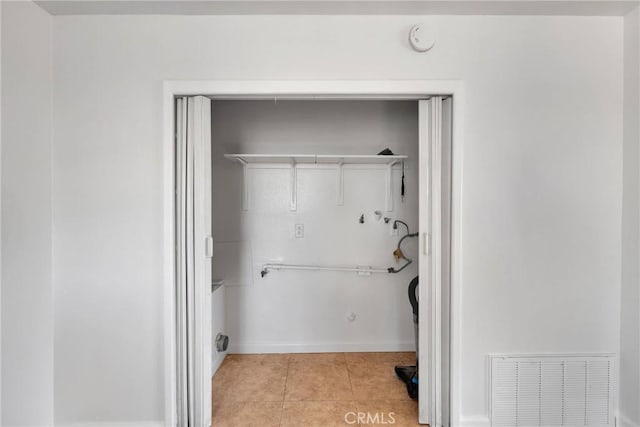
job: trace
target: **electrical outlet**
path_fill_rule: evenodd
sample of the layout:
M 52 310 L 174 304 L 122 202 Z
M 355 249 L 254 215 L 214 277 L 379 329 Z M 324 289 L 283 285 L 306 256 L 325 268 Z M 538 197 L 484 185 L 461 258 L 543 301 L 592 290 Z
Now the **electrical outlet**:
M 294 234 L 296 238 L 303 238 L 304 236 L 304 224 L 295 224 Z

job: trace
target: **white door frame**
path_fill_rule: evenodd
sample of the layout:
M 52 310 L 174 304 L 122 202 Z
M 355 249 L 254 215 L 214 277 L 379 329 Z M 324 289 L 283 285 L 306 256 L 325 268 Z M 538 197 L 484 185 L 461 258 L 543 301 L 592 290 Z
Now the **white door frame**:
M 450 388 L 450 403 L 451 425 L 458 426 L 460 422 L 460 404 L 461 384 L 460 380 L 461 318 L 461 244 L 462 230 L 461 223 L 464 99 L 463 82 L 458 80 L 291 80 L 284 81 L 275 80 L 214 80 L 210 81 L 165 81 L 163 87 L 163 106 L 164 110 L 163 129 L 164 144 L 163 148 L 164 166 L 163 181 L 164 245 L 164 321 L 165 389 L 165 423 L 167 427 L 175 427 L 176 413 L 176 385 L 175 366 L 176 362 L 175 325 L 175 157 L 174 99 L 178 96 L 205 95 L 214 98 L 234 99 L 241 98 L 257 99 L 262 98 L 339 99 L 397 99 L 416 100 L 435 95 L 450 95 L 454 96 L 453 113 L 452 148 L 453 152 L 452 169 L 451 264 L 451 282 L 450 365 L 451 369 Z M 426 310 L 419 310 L 419 321 L 421 325 L 429 324 Z M 427 403 L 424 399 L 420 401 L 420 413 L 427 414 Z M 420 389 L 425 391 L 426 384 L 422 381 Z M 442 331 L 433 331 L 438 335 Z

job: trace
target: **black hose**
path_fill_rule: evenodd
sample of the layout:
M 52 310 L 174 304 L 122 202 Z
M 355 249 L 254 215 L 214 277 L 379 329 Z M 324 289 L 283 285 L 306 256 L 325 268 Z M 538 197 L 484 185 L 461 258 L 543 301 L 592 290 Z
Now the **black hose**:
M 394 229 L 397 229 L 397 224 L 399 223 L 405 226 L 407 230 L 407 234 L 410 234 L 409 227 L 404 221 L 400 220 L 394 220 Z
M 411 237 L 417 237 L 418 235 L 418 233 L 409 233 L 411 234 L 407 234 L 400 239 L 397 246 L 399 250 L 400 246 L 405 239 Z M 405 257 L 403 257 L 406 259 L 409 259 Z
M 415 319 L 417 319 L 419 307 L 417 298 L 416 293 L 416 289 L 418 285 L 419 281 L 419 276 L 415 276 L 410 283 L 408 289 L 408 295 L 410 303 L 412 308 L 413 314 Z
M 405 269 L 409 265 L 413 262 L 413 260 L 405 256 L 400 248 L 402 243 L 406 238 L 413 237 L 417 237 L 419 233 L 408 233 L 401 238 L 398 243 L 397 247 L 400 251 L 401 255 L 401 258 L 407 262 L 403 266 L 398 269 L 392 267 L 388 268 L 388 273 L 398 273 Z M 401 221 L 397 220 L 395 221 L 403 224 L 409 229 L 406 223 Z

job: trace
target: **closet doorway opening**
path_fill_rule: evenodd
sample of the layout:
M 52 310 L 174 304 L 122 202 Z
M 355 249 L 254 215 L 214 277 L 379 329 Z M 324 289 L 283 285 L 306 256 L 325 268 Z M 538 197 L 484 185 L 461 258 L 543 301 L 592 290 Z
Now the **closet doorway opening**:
M 456 403 L 455 332 L 456 225 L 456 187 L 453 119 L 457 97 L 454 90 L 409 95 L 375 94 L 345 95 L 258 93 L 255 88 L 234 93 L 200 90 L 194 93 L 166 86 L 166 101 L 171 101 L 172 168 L 172 281 L 168 298 L 170 341 L 167 356 L 167 419 L 180 426 L 209 426 L 214 412 L 239 388 L 224 390 L 226 382 L 212 382 L 210 377 L 236 363 L 242 356 L 225 357 L 226 353 L 267 355 L 253 360 L 271 359 L 286 375 L 277 374 L 255 390 L 245 387 L 253 398 L 231 397 L 231 403 L 261 402 L 257 395 L 282 387 L 280 404 L 271 394 L 262 400 L 282 407 L 278 415 L 283 422 L 287 408 L 301 401 L 347 400 L 354 406 L 344 405 L 344 422 L 363 413 L 384 421 L 382 408 L 366 406 L 367 391 L 353 384 L 365 381 L 370 361 L 393 361 L 415 353 L 417 341 L 419 376 L 419 422 L 436 426 L 448 426 Z M 350 391 L 339 399 L 316 391 L 305 397 L 304 381 L 287 373 L 306 369 L 306 361 L 342 358 Z M 413 335 L 413 319 L 406 288 L 414 276 L 419 276 L 419 334 Z M 391 365 L 387 381 L 398 381 Z

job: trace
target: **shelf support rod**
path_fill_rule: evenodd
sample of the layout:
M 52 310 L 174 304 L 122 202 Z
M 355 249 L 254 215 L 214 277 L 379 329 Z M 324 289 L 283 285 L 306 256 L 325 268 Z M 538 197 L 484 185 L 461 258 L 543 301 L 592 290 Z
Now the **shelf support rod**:
M 385 211 L 389 212 L 393 211 L 393 199 L 392 176 L 392 172 L 393 166 L 399 161 L 395 160 L 388 163 L 387 162 L 386 179 L 386 202 Z
M 291 196 L 290 211 L 297 211 L 297 168 L 296 164 L 295 159 L 292 159 L 291 168 Z
M 344 206 L 344 171 L 343 166 L 344 164 L 342 160 L 338 162 L 337 169 L 337 206 Z
M 264 264 L 261 272 L 261 276 L 264 277 L 271 271 L 287 270 L 310 271 L 329 271 L 350 272 L 354 272 L 364 276 L 368 276 L 374 273 L 382 273 L 387 274 L 391 272 L 386 268 L 373 268 L 366 266 L 349 267 L 331 266 L 309 265 L 279 264 Z

